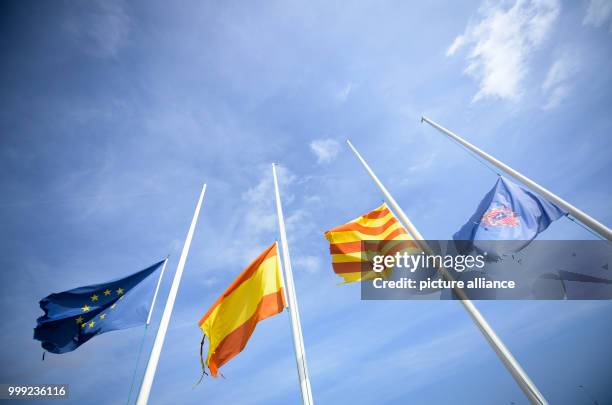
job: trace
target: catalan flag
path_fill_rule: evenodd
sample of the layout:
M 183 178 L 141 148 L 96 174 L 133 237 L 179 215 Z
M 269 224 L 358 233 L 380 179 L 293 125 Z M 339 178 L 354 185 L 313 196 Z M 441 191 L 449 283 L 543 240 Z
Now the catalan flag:
M 206 363 L 212 375 L 216 376 L 219 368 L 243 350 L 254 330 L 258 322 L 283 311 L 286 306 L 276 244 L 275 242 L 261 254 L 239 275 L 210 308 L 198 323 L 200 327 L 209 340 L 209 347 Z
M 372 256 L 381 254 L 390 255 L 408 249 L 416 251 L 416 246 L 409 235 L 384 202 L 382 205 L 370 212 L 347 223 L 334 228 L 325 233 L 325 237 L 330 243 L 330 253 L 332 257 L 332 265 L 335 273 L 344 279 L 345 283 L 368 280 L 381 275 L 372 271 Z

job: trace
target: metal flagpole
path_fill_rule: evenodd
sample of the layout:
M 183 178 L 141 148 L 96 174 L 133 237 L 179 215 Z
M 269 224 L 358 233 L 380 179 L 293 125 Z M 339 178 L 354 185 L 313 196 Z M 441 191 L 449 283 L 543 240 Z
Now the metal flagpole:
M 165 337 L 169 324 L 170 319 L 189 250 L 203 200 L 206 189 L 206 184 L 204 184 L 196 206 L 192 221 L 186 237 L 185 241 L 166 303 L 147 365 L 136 403 L 138 405 L 146 405 L 149 397 L 156 370 L 159 360 Z
M 509 371 L 532 404 L 545 405 L 549 404 L 546 400 L 512 354 L 472 302 L 468 299 L 463 290 L 459 289 L 452 289 L 459 297 L 462 304 L 478 328 L 482 333 L 500 359 Z M 351 149 L 390 204 L 407 230 L 416 240 L 423 241 L 424 239 L 392 196 L 349 140 L 346 141 Z M 417 242 L 420 248 L 426 253 L 430 251 L 425 242 Z M 444 269 L 440 269 L 443 276 L 448 279 L 452 279 L 451 275 Z
M 612 241 L 612 230 L 603 224 L 558 196 L 522 174 L 465 140 L 456 134 L 436 123 L 428 118 L 423 116 L 420 122 L 426 122 L 463 146 L 467 149 L 486 160 L 491 164 L 515 178 L 536 192 L 565 210 L 575 218 L 598 234 L 607 240 Z
M 155 304 L 157 296 L 163 276 L 169 258 L 169 254 L 165 259 L 158 280 L 154 294 L 149 311 L 146 323 L 147 328 L 150 323 L 150 322 L 152 315 L 153 308 Z
M 309 376 L 307 366 L 299 313 L 298 309 L 288 245 L 278 183 L 276 169 L 276 165 L 272 164 L 273 177 L 274 183 L 276 204 L 283 257 L 284 268 L 288 302 L 293 339 L 299 380 L 302 397 L 302 401 L 304 405 L 312 405 L 313 401 Z

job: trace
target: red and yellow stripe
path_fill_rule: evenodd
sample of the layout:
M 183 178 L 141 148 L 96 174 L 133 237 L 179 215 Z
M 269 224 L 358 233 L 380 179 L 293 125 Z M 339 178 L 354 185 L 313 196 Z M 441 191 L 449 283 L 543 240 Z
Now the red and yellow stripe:
M 210 308 L 198 323 L 200 327 L 210 341 L 206 363 L 210 370 L 212 375 L 216 376 L 220 367 L 244 349 L 258 322 L 283 311 L 286 306 L 278 258 L 276 242 L 268 248 L 253 261 L 232 283 Z
M 325 237 L 330 243 L 330 251 L 332 258 L 332 265 L 335 273 L 344 279 L 345 283 L 367 280 L 380 275 L 372 271 L 372 257 L 376 255 L 392 255 L 398 252 L 408 250 L 416 251 L 417 248 L 412 239 L 385 204 L 382 205 L 370 212 L 347 223 L 334 228 L 325 233 Z

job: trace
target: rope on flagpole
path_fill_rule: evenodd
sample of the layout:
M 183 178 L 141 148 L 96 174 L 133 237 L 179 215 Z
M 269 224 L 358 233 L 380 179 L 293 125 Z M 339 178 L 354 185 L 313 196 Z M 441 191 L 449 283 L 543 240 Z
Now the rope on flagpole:
M 130 386 L 127 402 L 126 404 L 129 405 L 134 387 L 139 364 L 146 337 L 148 326 L 149 325 L 145 324 L 144 332 L 142 337 L 140 346 L 139 348 L 135 366 Z
M 604 238 L 599 234 L 595 232 L 590 228 L 578 221 L 572 216 L 568 214 L 564 216 L 566 217 L 566 218 L 595 236 L 597 239 L 602 240 L 607 240 Z

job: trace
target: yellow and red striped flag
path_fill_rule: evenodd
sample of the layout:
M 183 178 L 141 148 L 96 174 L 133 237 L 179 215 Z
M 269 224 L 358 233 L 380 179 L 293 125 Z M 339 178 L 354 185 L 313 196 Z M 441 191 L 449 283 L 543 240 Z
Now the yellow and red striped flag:
M 372 270 L 372 256 L 377 255 L 390 255 L 406 250 L 414 252 L 418 251 L 416 244 L 385 204 L 382 205 L 370 212 L 347 223 L 334 228 L 325 233 L 325 237 L 330 243 L 330 253 L 332 257 L 332 265 L 335 273 L 347 283 L 367 280 L 382 276 Z
M 275 242 L 261 254 L 239 275 L 203 316 L 198 324 L 210 341 L 206 363 L 212 375 L 216 376 L 219 368 L 243 350 L 254 330 L 258 322 L 283 311 L 286 306 L 276 244 Z

